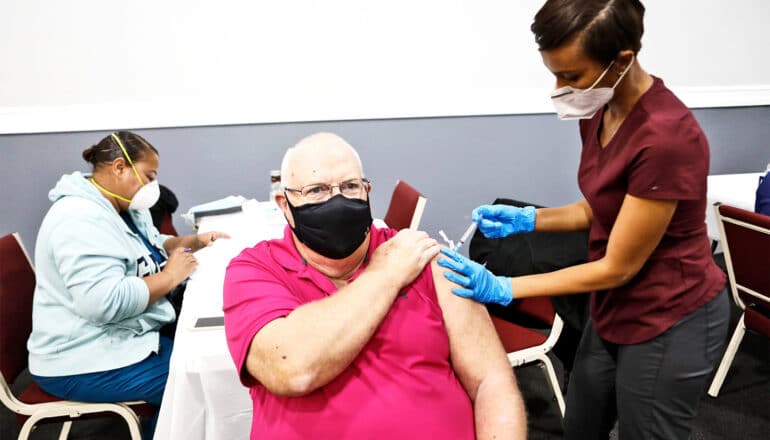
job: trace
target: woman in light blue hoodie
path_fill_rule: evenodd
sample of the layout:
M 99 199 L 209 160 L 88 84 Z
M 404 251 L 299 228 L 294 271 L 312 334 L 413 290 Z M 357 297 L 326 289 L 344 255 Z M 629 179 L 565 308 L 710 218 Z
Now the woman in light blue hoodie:
M 49 194 L 53 204 L 44 219 L 38 234 L 35 252 L 36 278 L 33 311 L 33 329 L 28 342 L 30 371 L 37 383 L 46 391 L 61 398 L 92 402 L 107 402 L 143 400 L 156 405 L 160 404 L 167 377 L 172 340 L 159 334 L 161 327 L 175 321 L 176 314 L 167 296 L 189 276 L 197 264 L 193 252 L 227 235 L 219 232 L 179 237 L 161 235 L 153 225 L 148 208 L 157 201 L 159 193 L 157 179 L 159 163 L 157 150 L 139 135 L 117 131 L 83 152 L 83 158 L 94 166 L 91 176 L 77 172 L 63 176 Z

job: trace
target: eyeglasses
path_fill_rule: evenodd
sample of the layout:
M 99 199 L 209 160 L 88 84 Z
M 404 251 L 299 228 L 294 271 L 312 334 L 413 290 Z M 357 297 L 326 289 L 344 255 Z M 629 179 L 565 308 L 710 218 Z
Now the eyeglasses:
M 339 188 L 340 193 L 344 196 L 350 198 L 360 198 L 366 191 L 369 187 L 370 181 L 364 178 L 357 178 L 345 181 L 337 185 L 332 185 L 324 183 L 317 183 L 304 186 L 299 189 L 283 188 L 287 191 L 300 194 L 305 200 L 312 202 L 320 202 L 328 199 L 332 196 L 333 188 Z

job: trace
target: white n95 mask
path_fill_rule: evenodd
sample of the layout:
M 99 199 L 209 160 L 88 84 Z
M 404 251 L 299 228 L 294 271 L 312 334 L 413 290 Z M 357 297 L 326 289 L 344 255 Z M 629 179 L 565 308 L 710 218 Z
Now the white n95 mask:
M 102 186 L 92 178 L 88 179 L 101 191 L 113 197 L 130 204 L 129 205 L 128 209 L 133 210 L 146 209 L 151 207 L 159 200 L 160 193 L 158 181 L 156 180 L 144 185 L 137 191 L 132 199 L 127 198 L 108 190 Z
M 135 210 L 147 209 L 153 206 L 158 201 L 160 194 L 159 185 L 157 179 L 144 185 L 138 190 L 130 201 L 128 209 Z
M 128 210 L 136 210 L 147 209 L 153 206 L 158 201 L 160 194 L 159 185 L 157 179 L 145 184 L 141 177 L 125 147 L 116 133 L 112 133 L 111 135 L 121 149 L 125 157 L 130 165 L 135 176 L 142 186 L 140 188 L 134 195 L 130 201 L 121 197 L 122 200 L 129 202 Z
M 612 99 L 615 87 L 619 84 L 635 61 L 633 57 L 631 61 L 611 88 L 607 87 L 596 88 L 596 86 L 608 72 L 614 63 L 614 60 L 610 64 L 590 87 L 586 89 L 577 89 L 570 86 L 561 87 L 555 90 L 551 93 L 551 98 L 559 119 L 563 120 L 584 119 L 592 118 L 598 111 Z

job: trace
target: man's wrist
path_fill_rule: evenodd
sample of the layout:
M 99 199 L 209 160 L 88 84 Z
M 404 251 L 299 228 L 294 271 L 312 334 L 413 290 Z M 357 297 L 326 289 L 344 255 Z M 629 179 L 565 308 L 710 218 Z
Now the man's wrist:
M 400 291 L 403 286 L 396 278 L 381 267 L 367 267 L 356 280 L 363 278 L 368 279 L 375 285 L 383 287 L 384 291 L 391 295 L 395 298 L 396 294 Z

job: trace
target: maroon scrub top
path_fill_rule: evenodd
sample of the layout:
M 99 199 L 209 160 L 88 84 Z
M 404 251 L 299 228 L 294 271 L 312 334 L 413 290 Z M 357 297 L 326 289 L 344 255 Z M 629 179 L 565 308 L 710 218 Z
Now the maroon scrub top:
M 725 286 L 725 275 L 713 262 L 705 221 L 707 178 L 709 167 L 709 148 L 707 139 L 689 109 L 666 87 L 661 79 L 654 77 L 653 85 L 637 102 L 608 144 L 602 149 L 599 139 L 603 110 L 590 119 L 579 121 L 583 146 L 578 177 L 580 188 L 593 212 L 589 238 L 589 261 L 604 258 L 609 237 L 626 194 L 645 199 L 678 200 L 677 208 L 659 244 L 640 270 L 627 284 L 611 289 L 594 292 L 591 298 L 591 315 L 598 335 L 611 343 L 626 344 L 641 343 L 660 335 L 682 318 L 713 298 Z

